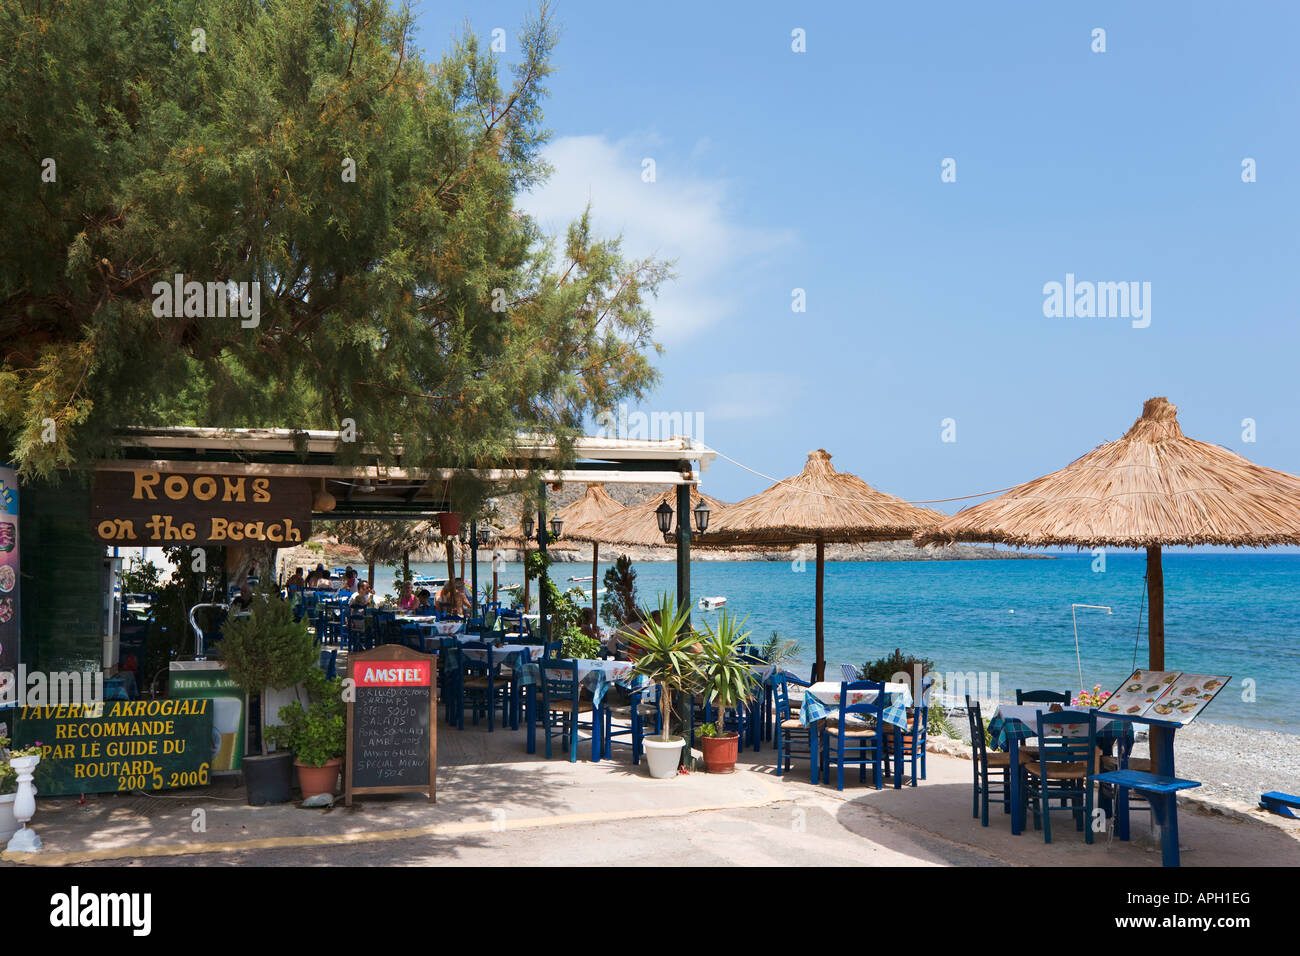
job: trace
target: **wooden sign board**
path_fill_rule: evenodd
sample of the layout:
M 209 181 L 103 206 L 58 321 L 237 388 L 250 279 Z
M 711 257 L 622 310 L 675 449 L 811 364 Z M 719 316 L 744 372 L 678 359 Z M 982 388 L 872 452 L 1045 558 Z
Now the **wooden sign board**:
M 164 546 L 238 545 L 254 541 L 287 548 L 304 543 L 310 536 L 312 490 L 307 479 L 263 476 L 190 474 L 138 469 L 129 471 L 97 471 L 92 496 L 92 527 L 99 540 L 115 545 Z
M 436 655 L 425 654 L 401 645 L 386 644 L 351 656 L 348 675 L 353 682 L 353 698 L 347 705 L 347 754 L 345 762 L 345 805 L 351 806 L 354 794 L 428 792 L 430 802 L 435 802 L 437 733 Z
M 209 782 L 211 760 L 220 747 L 220 735 L 214 737 L 212 700 L 170 700 L 104 701 L 92 704 L 17 708 L 13 738 L 15 747 L 42 745 L 42 758 L 36 769 L 35 782 L 41 796 L 72 796 L 88 793 L 150 791 L 205 785 Z

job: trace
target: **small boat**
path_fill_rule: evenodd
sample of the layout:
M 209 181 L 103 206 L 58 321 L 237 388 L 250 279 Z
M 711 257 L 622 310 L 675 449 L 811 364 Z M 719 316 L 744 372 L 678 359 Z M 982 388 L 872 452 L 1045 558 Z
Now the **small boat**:
M 411 583 L 413 590 L 428 589 L 431 593 L 435 593 L 440 590 L 448 583 L 448 579 L 427 574 L 416 573 L 412 575 Z
M 700 598 L 699 604 L 700 610 L 708 611 L 715 610 L 725 605 L 727 601 L 726 596 L 709 596 Z

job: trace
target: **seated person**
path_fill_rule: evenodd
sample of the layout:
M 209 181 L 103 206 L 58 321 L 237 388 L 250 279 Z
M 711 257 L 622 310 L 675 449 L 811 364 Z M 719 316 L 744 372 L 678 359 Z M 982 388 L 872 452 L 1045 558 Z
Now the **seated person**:
M 436 609 L 439 613 L 450 614 L 456 613 L 458 604 L 454 582 L 449 580 L 439 591 L 434 603 Z
M 417 605 L 415 610 L 419 613 L 433 613 L 435 610 L 432 600 L 431 592 L 428 589 L 422 588 L 416 593 L 417 601 Z
M 405 611 L 416 610 L 419 606 L 419 600 L 413 591 L 411 584 L 407 580 L 400 583 L 398 608 Z
M 373 599 L 373 595 L 366 581 L 361 581 L 356 584 L 357 589 L 350 601 L 349 606 L 353 608 L 364 608 L 371 605 Z
M 595 612 L 589 607 L 582 608 L 582 619 L 580 625 L 580 629 L 585 635 L 598 641 L 604 642 L 604 637 L 597 623 Z
M 230 607 L 230 613 L 238 613 L 251 612 L 253 593 L 251 585 L 246 581 L 240 588 L 239 593 L 231 600 Z
M 303 569 L 299 567 L 286 583 L 286 588 L 301 588 L 306 586 L 306 579 L 303 574 Z
M 454 593 L 455 603 L 455 609 L 454 613 L 464 616 L 469 614 L 471 610 L 472 604 L 463 579 L 457 578 L 455 581 L 455 589 Z

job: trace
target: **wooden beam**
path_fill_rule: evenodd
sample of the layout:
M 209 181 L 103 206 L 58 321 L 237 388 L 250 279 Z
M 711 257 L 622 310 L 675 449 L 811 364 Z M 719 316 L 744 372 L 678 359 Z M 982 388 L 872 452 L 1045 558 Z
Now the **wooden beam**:
M 157 470 L 183 474 L 209 474 L 347 479 L 365 477 L 373 479 L 443 481 L 468 476 L 491 482 L 507 482 L 529 477 L 524 469 L 415 469 L 368 466 L 358 466 L 179 461 L 162 459 L 136 460 L 113 459 L 94 463 L 97 471 Z M 586 471 L 565 469 L 540 473 L 541 480 L 549 482 L 681 484 L 698 484 L 698 472 L 602 470 Z

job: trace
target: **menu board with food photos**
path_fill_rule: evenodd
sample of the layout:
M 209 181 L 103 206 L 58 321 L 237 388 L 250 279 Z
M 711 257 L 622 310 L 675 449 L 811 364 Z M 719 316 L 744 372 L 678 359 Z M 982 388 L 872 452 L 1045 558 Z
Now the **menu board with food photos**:
M 0 467 L 0 706 L 16 700 L 20 634 L 19 607 L 19 582 L 18 485 L 16 473 L 11 467 Z
M 1112 693 L 1098 710 L 1104 714 L 1119 714 L 1137 717 L 1145 717 L 1185 724 L 1193 720 L 1230 680 L 1230 676 L 1198 675 L 1175 671 L 1137 670 Z

